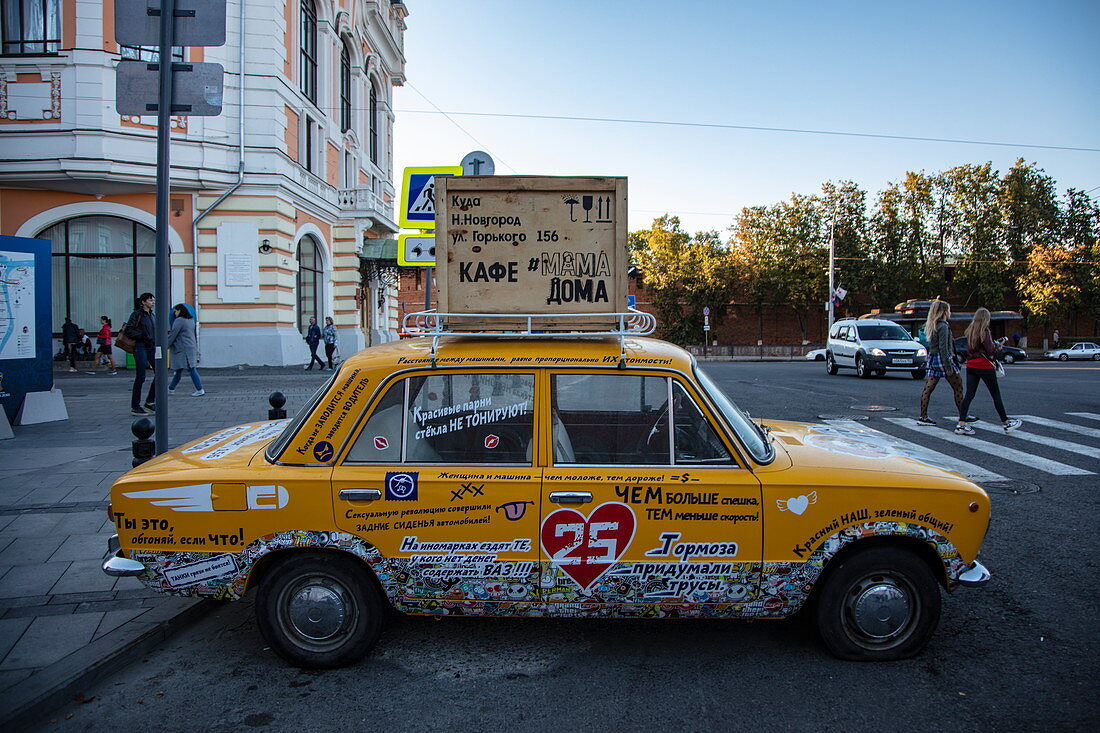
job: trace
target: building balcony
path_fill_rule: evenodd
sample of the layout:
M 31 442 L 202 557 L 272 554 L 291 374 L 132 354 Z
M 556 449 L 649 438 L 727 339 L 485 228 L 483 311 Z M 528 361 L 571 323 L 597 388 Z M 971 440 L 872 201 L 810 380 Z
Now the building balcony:
M 397 227 L 393 220 L 392 204 L 387 204 L 380 195 L 376 194 L 372 188 L 364 186 L 360 187 L 339 189 L 337 193 L 337 201 L 342 211 L 342 216 L 351 219 L 372 218 L 382 228 L 397 232 Z

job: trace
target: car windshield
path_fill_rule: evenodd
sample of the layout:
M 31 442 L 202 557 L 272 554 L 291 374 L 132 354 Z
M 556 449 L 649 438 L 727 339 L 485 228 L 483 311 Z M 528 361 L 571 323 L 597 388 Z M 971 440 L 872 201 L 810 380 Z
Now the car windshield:
M 902 340 L 908 341 L 913 339 L 905 329 L 898 325 L 894 324 L 886 325 L 858 325 L 857 328 L 860 338 L 865 341 Z
M 715 384 L 704 372 L 696 368 L 695 374 L 700 384 L 753 457 L 760 463 L 770 462 L 774 456 L 773 450 L 762 428 L 751 420 L 746 414 L 729 399 L 722 389 Z
M 279 435 L 271 442 L 266 450 L 265 455 L 269 462 L 274 462 L 284 449 L 289 441 L 299 428 L 302 423 L 320 402 L 336 379 L 340 372 L 336 371 L 331 376 L 304 405 L 297 415 L 290 421 Z

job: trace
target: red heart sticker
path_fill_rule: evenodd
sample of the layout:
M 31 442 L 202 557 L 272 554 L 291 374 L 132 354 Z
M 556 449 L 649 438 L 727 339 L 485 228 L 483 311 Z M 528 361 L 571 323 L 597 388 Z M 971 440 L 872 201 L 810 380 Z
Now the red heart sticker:
M 557 509 L 544 519 L 541 530 L 541 544 L 551 563 L 557 566 L 584 590 L 588 589 L 625 553 L 633 538 L 636 526 L 635 514 L 630 507 L 617 501 L 598 505 L 587 517 L 572 509 Z
M 492 449 L 496 448 L 499 444 L 500 440 L 498 436 L 493 434 L 490 434 L 485 437 L 484 443 L 485 449 Z
M 381 436 L 376 436 L 374 439 L 374 445 L 377 450 L 383 450 L 389 447 L 388 441 L 385 437 Z

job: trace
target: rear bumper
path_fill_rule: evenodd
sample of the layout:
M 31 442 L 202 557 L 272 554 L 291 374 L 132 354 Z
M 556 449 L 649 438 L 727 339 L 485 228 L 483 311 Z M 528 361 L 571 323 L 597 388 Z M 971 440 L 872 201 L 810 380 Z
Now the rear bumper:
M 960 572 L 957 579 L 960 585 L 968 587 L 979 587 L 988 583 L 991 578 L 991 573 L 979 562 L 976 560 Z
M 108 549 L 102 560 L 102 569 L 105 574 L 114 577 L 137 577 L 146 571 L 145 566 L 141 563 L 123 556 L 121 552 L 118 534 L 111 536 L 108 541 Z

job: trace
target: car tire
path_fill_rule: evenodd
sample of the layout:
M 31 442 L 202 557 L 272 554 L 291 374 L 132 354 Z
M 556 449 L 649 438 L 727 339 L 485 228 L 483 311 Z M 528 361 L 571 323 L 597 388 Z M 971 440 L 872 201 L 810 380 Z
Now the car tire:
M 831 353 L 826 354 L 826 371 L 828 375 L 836 375 L 838 372 L 838 367 Z
M 1007 364 L 1013 364 L 1017 358 L 1013 354 L 1007 353 L 1003 357 L 1003 362 Z
M 916 369 L 911 372 L 912 378 L 918 380 L 922 380 L 926 378 L 927 373 L 925 369 Z
M 1100 361 L 1100 353 L 1095 353 L 1097 354 L 1093 354 L 1091 358 L 1096 361 Z
M 325 553 L 296 553 L 269 571 L 259 589 L 256 606 L 257 622 L 262 636 L 277 654 L 293 666 L 311 669 L 322 669 L 346 666 L 360 660 L 375 644 L 381 633 L 386 610 L 376 586 L 360 562 L 350 557 Z
M 865 361 L 861 355 L 857 355 L 855 361 L 855 367 L 857 376 L 863 379 L 869 379 L 872 375 L 871 371 L 867 366 Z
M 1068 354 L 1063 353 L 1058 356 L 1058 359 L 1062 361 L 1067 361 L 1069 357 L 1068 358 Z
M 818 598 L 815 611 L 818 630 L 828 650 L 838 658 L 855 661 L 887 661 L 909 658 L 922 650 L 938 625 L 941 608 L 939 585 L 930 567 L 913 552 L 899 548 L 879 546 L 857 551 L 841 560 L 839 565 L 829 568 Z

